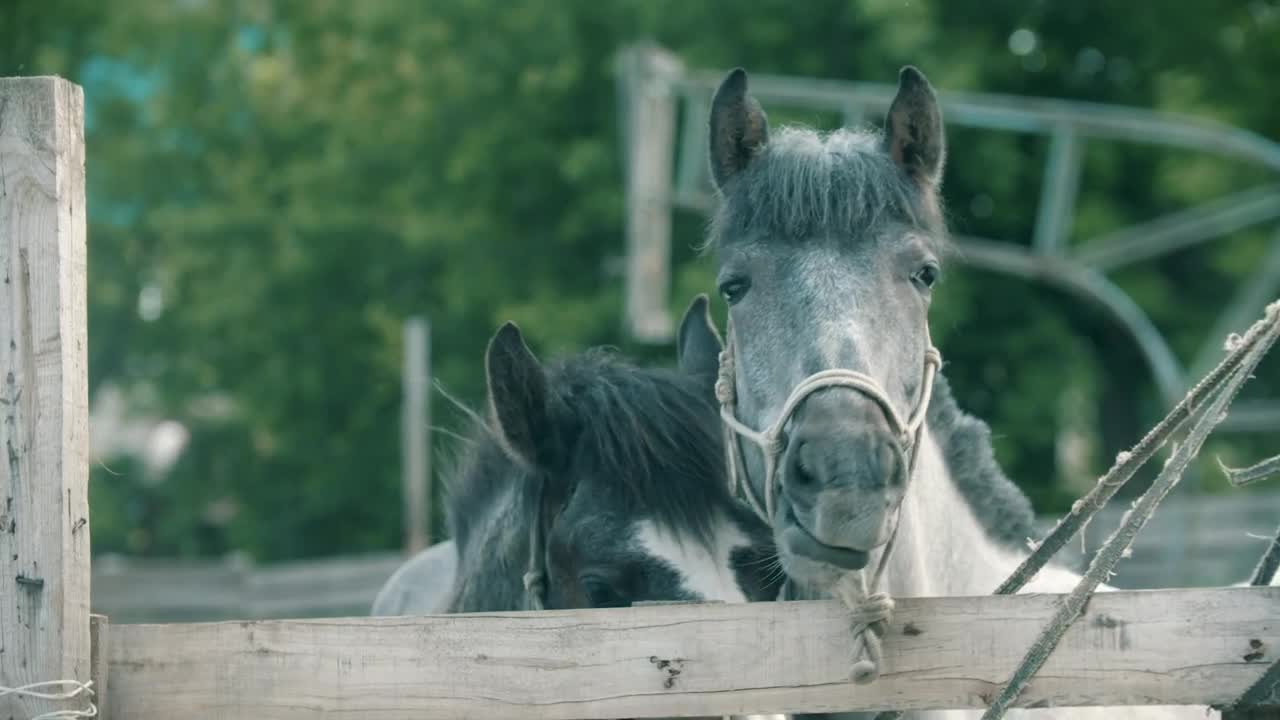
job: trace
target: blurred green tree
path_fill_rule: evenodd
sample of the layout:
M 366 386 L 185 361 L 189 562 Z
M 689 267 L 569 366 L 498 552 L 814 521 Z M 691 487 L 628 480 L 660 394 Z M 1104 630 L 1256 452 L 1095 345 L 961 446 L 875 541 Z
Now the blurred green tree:
M 836 1 L 733 3 L 460 0 L 452 3 L 157 0 L 10 0 L 0 12 L 0 74 L 59 73 L 85 85 L 88 104 L 91 385 L 124 387 L 133 407 L 180 420 L 192 430 L 191 445 L 160 482 L 135 462 L 101 457 L 92 478 L 95 549 L 159 555 L 217 554 L 237 547 L 265 560 L 394 547 L 400 539 L 398 432 L 400 323 L 410 313 L 431 315 L 436 377 L 464 401 L 480 400 L 483 343 L 501 320 L 520 321 L 543 355 L 610 343 L 649 362 L 669 362 L 672 349 L 636 347 L 621 336 L 622 180 L 612 56 L 622 44 L 652 38 L 701 68 L 745 64 L 751 71 L 889 81 L 904 62 L 918 64 L 939 87 L 1075 98 L 1195 112 L 1277 136 L 1280 113 L 1269 92 L 1280 60 L 1280 11 L 1274 3 L 1197 0 L 1170 9 L 1090 3 Z M 1055 456 L 1060 418 L 1101 427 L 1094 471 L 1160 410 L 1140 358 L 1100 315 L 1075 300 L 1009 279 L 953 271 L 941 291 L 934 325 L 962 402 L 994 425 L 999 457 L 1043 510 L 1058 510 L 1075 494 Z M 945 189 L 955 229 L 1013 241 L 1032 225 L 1043 147 L 1022 139 L 955 133 Z M 1249 171 L 1207 160 L 1097 153 L 1087 159 L 1079 236 L 1156 214 L 1240 186 Z M 1191 250 L 1125 275 L 1122 281 L 1188 358 L 1235 281 L 1262 257 L 1269 236 L 1246 232 L 1231 242 Z M 708 263 L 694 257 L 703 219 L 678 217 L 675 308 L 711 286 Z M 437 422 L 448 428 L 457 420 L 437 398 Z M 1100 409 L 1078 399 L 1081 393 L 1105 397 Z

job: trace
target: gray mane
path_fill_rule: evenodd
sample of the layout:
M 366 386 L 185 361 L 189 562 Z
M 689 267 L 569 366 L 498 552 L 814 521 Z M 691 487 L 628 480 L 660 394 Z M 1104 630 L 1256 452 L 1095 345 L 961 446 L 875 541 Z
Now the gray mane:
M 722 188 L 723 199 L 712 221 L 709 243 L 714 246 L 748 236 L 776 241 L 799 241 L 814 238 L 861 238 L 888 222 L 918 227 L 940 243 L 944 230 L 922 206 L 919 190 L 897 166 L 883 148 L 882 134 L 872 129 L 838 129 L 824 134 L 802 127 L 783 127 L 774 132 L 756 157 Z
M 932 398 L 927 414 L 928 427 L 940 446 L 953 481 L 992 540 L 1022 549 L 1027 538 L 1035 537 L 1035 515 L 1029 499 L 1003 472 L 994 456 L 989 425 L 960 409 L 945 378 L 939 373 L 936 377 Z

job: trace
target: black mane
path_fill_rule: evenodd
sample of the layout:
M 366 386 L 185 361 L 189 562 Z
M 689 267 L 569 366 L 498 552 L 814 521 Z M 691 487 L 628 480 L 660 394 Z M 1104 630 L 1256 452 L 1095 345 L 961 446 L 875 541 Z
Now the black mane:
M 450 529 L 457 541 L 465 573 L 492 574 L 479 567 L 466 567 L 468 553 L 483 553 L 472 560 L 507 578 L 507 593 L 521 593 L 518 582 L 526 556 L 529 530 L 539 508 L 535 477 L 547 484 L 545 491 L 567 498 L 576 488 L 568 487 L 570 462 L 575 463 L 576 476 L 592 478 L 599 492 L 621 493 L 627 507 L 643 508 L 659 525 L 709 541 L 714 508 L 731 503 L 724 477 L 722 435 L 712 393 L 705 383 L 673 370 L 638 368 L 605 350 L 594 350 L 547 364 L 549 416 L 563 445 L 557 454 L 566 459 L 565 467 L 528 469 L 511 459 L 488 421 L 477 416 L 463 455 L 446 482 L 446 506 Z M 496 577 L 483 580 L 493 589 Z

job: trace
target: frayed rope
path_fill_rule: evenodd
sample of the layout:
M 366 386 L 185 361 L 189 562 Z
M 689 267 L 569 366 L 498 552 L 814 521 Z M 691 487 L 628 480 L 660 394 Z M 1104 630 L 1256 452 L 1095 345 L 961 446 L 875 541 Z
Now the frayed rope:
M 83 694 L 94 695 L 92 688 L 93 681 L 83 683 L 73 680 L 54 680 L 32 683 L 14 688 L 0 686 L 0 698 L 11 695 L 49 701 L 71 700 Z M 35 716 L 30 720 L 56 720 L 97 717 L 97 706 L 90 700 L 88 710 L 72 710 L 68 709 L 51 711 Z M 40 689 L 47 688 L 63 687 L 73 686 L 71 690 L 59 692 L 45 692 Z

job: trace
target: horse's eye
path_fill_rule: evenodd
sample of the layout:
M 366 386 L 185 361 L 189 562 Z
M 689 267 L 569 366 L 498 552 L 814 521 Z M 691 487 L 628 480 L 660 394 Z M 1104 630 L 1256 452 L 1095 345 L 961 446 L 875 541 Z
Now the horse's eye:
M 923 266 L 912 275 L 912 279 L 921 286 L 927 289 L 933 287 L 940 275 L 940 268 L 936 265 L 931 263 Z
M 751 287 L 751 282 L 749 278 L 741 277 L 735 277 L 722 282 L 719 287 L 720 293 L 725 300 L 730 305 L 737 304 L 747 293 Z
M 588 576 L 581 579 L 582 588 L 591 607 L 597 608 L 616 607 L 626 607 L 631 604 L 617 592 L 605 581 L 597 576 Z

